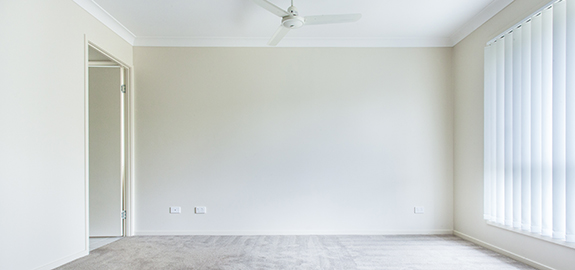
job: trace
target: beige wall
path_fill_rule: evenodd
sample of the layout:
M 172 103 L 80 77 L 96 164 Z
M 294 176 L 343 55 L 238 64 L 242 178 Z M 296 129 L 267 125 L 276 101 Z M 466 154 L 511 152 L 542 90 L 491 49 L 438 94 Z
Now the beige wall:
M 129 65 L 132 65 L 132 47 L 70 0 L 32 1 L 0 1 L 0 128 L 0 217 L 0 269 L 49 269 L 87 253 L 86 233 L 85 154 L 85 107 L 84 90 L 85 56 L 85 35 L 96 44 Z
M 483 52 L 486 42 L 549 2 L 548 0 L 521 0 L 513 3 L 453 48 L 453 60 L 455 99 L 455 130 L 454 177 L 455 199 L 454 203 L 455 219 L 455 228 L 457 232 L 495 246 L 514 254 L 556 269 L 572 269 L 575 264 L 575 250 L 525 236 L 488 225 L 483 221 Z
M 134 47 L 136 75 L 136 173 L 137 234 L 193 234 L 420 233 L 452 232 L 452 135 L 451 48 L 403 49 L 173 48 Z M 207 206 L 208 215 L 193 215 L 193 206 Z M 182 215 L 169 215 L 168 206 L 182 206 Z M 426 213 L 418 216 L 413 213 L 413 206 L 425 206 Z

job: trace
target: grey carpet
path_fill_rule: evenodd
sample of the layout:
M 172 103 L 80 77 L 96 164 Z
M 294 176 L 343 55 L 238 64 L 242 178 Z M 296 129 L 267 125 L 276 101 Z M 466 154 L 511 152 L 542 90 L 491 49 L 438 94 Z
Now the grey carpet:
M 371 270 L 380 269 L 434 269 L 438 270 L 457 269 L 535 269 L 529 266 L 454 236 L 449 235 L 433 236 L 137 236 L 122 239 L 93 251 L 89 255 L 58 268 L 62 270 L 69 269 L 208 269 L 242 270 L 261 269 L 338 269 L 342 270 L 359 269 Z

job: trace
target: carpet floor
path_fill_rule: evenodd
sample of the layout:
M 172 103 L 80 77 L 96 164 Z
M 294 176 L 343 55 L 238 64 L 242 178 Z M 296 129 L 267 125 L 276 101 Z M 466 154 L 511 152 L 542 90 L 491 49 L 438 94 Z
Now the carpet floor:
M 311 270 L 328 269 L 348 270 L 357 269 L 373 270 L 380 269 L 431 269 L 435 270 L 462 269 L 504 269 L 535 269 L 527 265 L 452 235 L 423 235 L 421 236 L 135 236 L 122 239 L 92 251 L 89 255 L 57 268 L 61 270 L 72 269 L 156 269 L 241 270 L 264 269 L 269 270 L 282 269 L 307 269 Z

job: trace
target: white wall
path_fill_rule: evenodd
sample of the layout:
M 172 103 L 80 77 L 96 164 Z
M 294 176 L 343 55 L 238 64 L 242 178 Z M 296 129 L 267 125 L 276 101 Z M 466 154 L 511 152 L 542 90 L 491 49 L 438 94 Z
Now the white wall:
M 0 1 L 0 128 L 0 233 L 0 269 L 24 269 L 51 268 L 87 253 L 86 232 L 85 156 L 84 79 L 85 36 L 126 63 L 132 65 L 132 47 L 70 0 L 34 1 Z
M 573 269 L 575 262 L 575 249 L 567 248 L 495 227 L 486 224 L 483 219 L 483 50 L 485 43 L 550 1 L 548 0 L 521 0 L 513 3 L 453 48 L 454 87 L 455 91 L 455 128 L 454 177 L 455 199 L 454 203 L 455 219 L 455 231 L 465 236 L 469 236 L 519 256 L 528 258 L 533 261 L 557 269 Z
M 423 233 L 452 232 L 452 218 L 452 133 L 451 48 L 401 49 L 169 48 L 134 47 L 137 93 L 136 94 L 136 234 L 270 234 Z M 193 206 L 207 206 L 208 215 L 193 215 Z M 169 215 L 168 206 L 182 206 L 182 215 Z M 425 206 L 426 214 L 417 216 L 413 213 L 413 206 Z

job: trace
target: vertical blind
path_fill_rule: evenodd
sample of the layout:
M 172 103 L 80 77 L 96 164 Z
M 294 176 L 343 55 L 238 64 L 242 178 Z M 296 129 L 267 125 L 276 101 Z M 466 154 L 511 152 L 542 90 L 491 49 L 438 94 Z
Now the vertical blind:
M 575 0 L 552 1 L 540 10 L 488 43 L 485 49 L 484 118 L 484 219 L 502 225 L 570 242 L 575 242 Z

